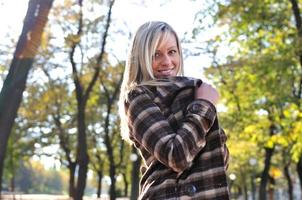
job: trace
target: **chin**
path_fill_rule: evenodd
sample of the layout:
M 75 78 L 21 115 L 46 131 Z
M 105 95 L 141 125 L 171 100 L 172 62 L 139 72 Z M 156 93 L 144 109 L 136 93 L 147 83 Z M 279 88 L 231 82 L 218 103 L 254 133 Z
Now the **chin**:
M 168 78 L 173 76 L 175 75 L 157 75 L 154 77 L 159 78 Z
M 163 78 L 174 77 L 178 75 L 174 73 L 173 73 L 171 74 L 158 74 L 154 76 L 157 78 Z

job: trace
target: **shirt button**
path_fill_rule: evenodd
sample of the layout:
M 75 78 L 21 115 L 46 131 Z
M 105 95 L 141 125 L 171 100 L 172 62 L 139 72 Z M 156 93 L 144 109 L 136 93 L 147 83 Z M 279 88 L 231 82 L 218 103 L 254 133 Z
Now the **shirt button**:
M 191 112 L 194 113 L 198 113 L 200 110 L 200 105 L 196 104 L 194 104 L 193 106 L 192 104 Z
M 190 196 L 193 196 L 196 192 L 197 190 L 195 186 L 193 185 L 187 185 L 186 187 L 185 185 L 185 189 L 186 193 Z

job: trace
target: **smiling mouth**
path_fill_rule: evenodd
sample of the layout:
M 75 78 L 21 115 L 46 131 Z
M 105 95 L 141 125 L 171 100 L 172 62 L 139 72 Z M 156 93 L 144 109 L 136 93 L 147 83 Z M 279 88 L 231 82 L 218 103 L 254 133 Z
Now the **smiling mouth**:
M 157 70 L 158 73 L 163 74 L 169 74 L 174 70 L 174 66 L 173 68 L 170 68 Z
M 176 68 L 177 70 L 176 66 L 172 65 L 173 66 L 166 66 L 160 67 L 156 70 L 154 70 L 154 76 L 157 78 L 163 78 L 172 76 L 176 76 L 177 73 Z

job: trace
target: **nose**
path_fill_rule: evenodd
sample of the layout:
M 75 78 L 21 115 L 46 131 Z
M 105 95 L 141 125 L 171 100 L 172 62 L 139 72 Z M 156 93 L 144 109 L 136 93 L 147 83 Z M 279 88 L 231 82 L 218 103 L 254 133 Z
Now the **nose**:
M 172 62 L 170 56 L 167 54 L 165 54 L 162 56 L 161 65 L 165 66 L 169 66 Z

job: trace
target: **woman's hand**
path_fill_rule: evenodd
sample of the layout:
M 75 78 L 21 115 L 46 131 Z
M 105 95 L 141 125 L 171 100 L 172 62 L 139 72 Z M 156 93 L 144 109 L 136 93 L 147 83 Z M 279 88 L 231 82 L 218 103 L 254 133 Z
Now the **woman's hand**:
M 209 101 L 214 105 L 216 105 L 219 99 L 219 94 L 216 89 L 211 86 L 211 85 L 204 82 L 199 86 L 201 87 L 196 87 L 195 92 L 195 99 L 204 99 Z

